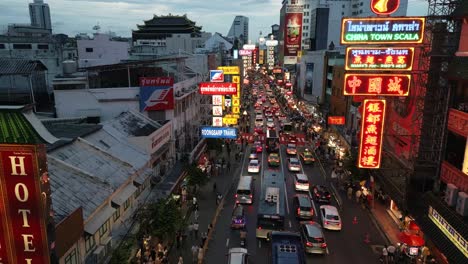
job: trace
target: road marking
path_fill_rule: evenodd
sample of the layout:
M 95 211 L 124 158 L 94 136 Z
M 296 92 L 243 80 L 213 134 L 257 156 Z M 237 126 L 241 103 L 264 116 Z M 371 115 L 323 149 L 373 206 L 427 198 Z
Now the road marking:
M 284 182 L 285 197 L 286 203 L 286 207 L 288 215 L 290 213 L 289 209 L 289 205 L 288 198 L 286 182 Z
M 228 238 L 227 237 L 226 243 L 226 247 L 229 247 L 229 243 L 230 239 Z
M 292 224 L 290 220 L 289 221 L 289 227 L 292 228 Z

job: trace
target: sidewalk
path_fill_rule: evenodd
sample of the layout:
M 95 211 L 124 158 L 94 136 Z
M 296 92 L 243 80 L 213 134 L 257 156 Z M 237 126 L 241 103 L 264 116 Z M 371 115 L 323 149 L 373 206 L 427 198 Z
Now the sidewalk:
M 372 216 L 376 221 L 379 227 L 386 237 L 390 244 L 395 245 L 400 242 L 397 235 L 401 232 L 397 224 L 394 220 L 389 214 L 385 206 L 378 201 L 374 201 L 374 208 L 370 212 Z
M 221 169 L 220 173 L 216 176 L 212 177 L 206 185 L 200 188 L 197 196 L 197 200 L 199 205 L 199 216 L 198 220 L 199 226 L 198 236 L 192 233 L 187 232 L 187 236 L 179 248 L 177 248 L 175 242 L 169 253 L 169 263 L 177 264 L 180 256 L 183 256 L 183 264 L 192 263 L 192 253 L 191 249 L 193 245 L 201 247 L 202 243 L 201 235 L 207 231 L 209 225 L 213 222 L 218 206 L 216 203 L 216 193 L 213 192 L 213 185 L 216 181 L 217 191 L 225 195 L 226 191 L 230 188 L 233 176 L 237 170 L 239 162 L 235 162 L 234 155 L 235 151 L 233 149 L 229 158 L 225 159 L 231 162 L 231 169 L 229 172 L 227 168 Z M 187 211 L 187 223 L 190 224 L 195 222 L 195 217 L 192 211 Z M 225 158 L 227 156 L 227 152 L 225 147 L 223 154 Z

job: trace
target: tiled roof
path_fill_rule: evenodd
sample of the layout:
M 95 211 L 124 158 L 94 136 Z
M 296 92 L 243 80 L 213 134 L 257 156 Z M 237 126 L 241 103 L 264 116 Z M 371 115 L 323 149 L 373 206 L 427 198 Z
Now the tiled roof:
M 449 78 L 454 79 L 460 79 L 467 80 L 468 78 L 468 57 L 456 57 L 450 62 L 449 67 L 448 74 Z
M 196 23 L 192 21 L 185 16 L 175 16 L 171 15 L 167 16 L 157 16 L 155 15 L 152 19 L 144 21 L 146 25 L 191 25 Z
M 39 135 L 28 120 L 27 120 L 23 114 L 23 107 L 0 107 L 0 143 L 9 143 L 16 144 L 20 143 L 24 144 L 31 143 L 42 144 L 47 142 L 42 138 Z
M 36 71 L 46 71 L 47 67 L 43 63 L 38 60 L 15 59 L 5 58 L 0 58 L 0 75 L 15 75 L 30 74 Z
M 95 124 L 90 124 L 85 122 L 85 119 L 78 120 L 78 119 L 67 120 L 55 119 L 49 119 L 45 120 L 42 120 L 42 122 L 47 129 L 56 137 L 61 138 L 73 139 L 85 136 L 101 129 L 103 125 Z
M 138 113 L 127 111 L 128 112 L 123 112 L 115 118 L 105 123 L 110 125 L 115 129 L 128 136 L 134 137 L 147 136 L 151 134 L 155 131 L 161 127 L 161 124 L 146 117 Z

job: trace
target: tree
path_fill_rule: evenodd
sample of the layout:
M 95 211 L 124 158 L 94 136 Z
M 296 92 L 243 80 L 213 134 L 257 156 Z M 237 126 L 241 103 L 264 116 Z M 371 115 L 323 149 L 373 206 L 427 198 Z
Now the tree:
M 162 240 L 173 239 L 174 234 L 180 229 L 183 224 L 183 216 L 181 211 L 177 203 L 174 199 L 162 199 L 157 202 L 149 204 L 142 212 L 140 218 L 140 225 L 142 232 L 157 237 Z
M 209 181 L 208 175 L 199 168 L 194 164 L 190 164 L 185 166 L 185 170 L 187 173 L 187 178 L 186 176 L 187 181 L 187 185 L 191 187 L 203 186 L 204 185 Z
M 349 171 L 351 174 L 351 178 L 353 181 L 357 180 L 361 180 L 364 174 L 365 174 L 365 170 L 358 168 L 357 163 L 357 153 L 353 153 L 350 151 L 348 151 L 345 156 L 344 159 L 343 165 L 345 170 Z

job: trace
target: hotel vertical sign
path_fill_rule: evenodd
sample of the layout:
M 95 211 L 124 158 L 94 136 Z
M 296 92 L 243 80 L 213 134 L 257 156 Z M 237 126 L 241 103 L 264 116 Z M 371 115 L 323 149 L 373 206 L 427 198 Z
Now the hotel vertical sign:
M 42 194 L 40 181 L 44 178 L 40 175 L 38 157 L 40 156 L 45 157 L 45 148 L 41 145 L 0 145 L 0 259 L 0 263 L 5 264 L 12 264 L 21 263 L 30 264 L 37 263 L 46 264 L 50 262 L 49 257 L 46 227 L 45 207 L 46 201 Z

